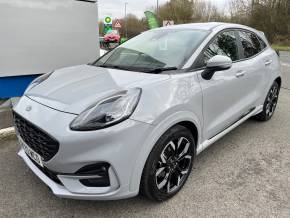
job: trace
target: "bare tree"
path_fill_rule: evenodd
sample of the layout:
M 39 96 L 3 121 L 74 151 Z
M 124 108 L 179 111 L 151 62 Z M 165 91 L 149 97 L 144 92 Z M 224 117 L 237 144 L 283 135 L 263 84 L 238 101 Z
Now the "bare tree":
M 248 25 L 265 32 L 270 42 L 278 41 L 282 41 L 290 44 L 290 0 L 231 0 L 229 6 L 229 12 L 219 10 L 216 6 L 205 0 L 171 0 L 159 6 L 159 20 L 161 24 L 163 20 L 173 20 L 176 24 L 196 22 L 200 22 L 217 21 L 238 23 Z M 145 19 L 139 19 L 133 15 L 128 15 L 128 33 L 129 37 L 135 36 L 148 28 Z M 124 32 L 123 27 L 120 31 L 122 35 Z
M 264 32 L 267 36 L 271 42 L 279 40 L 281 37 L 285 39 L 290 41 L 289 37 L 290 33 L 290 21 L 289 23 L 290 15 L 290 0 L 232 0 L 231 5 L 231 20 L 235 22 L 249 25 L 254 27 Z

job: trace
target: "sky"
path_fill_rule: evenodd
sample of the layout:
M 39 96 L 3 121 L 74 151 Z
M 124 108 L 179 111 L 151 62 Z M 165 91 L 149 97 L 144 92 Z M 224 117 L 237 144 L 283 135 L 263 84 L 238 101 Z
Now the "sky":
M 99 18 L 102 19 L 106 16 L 111 16 L 114 18 L 120 18 L 124 17 L 125 11 L 125 2 L 127 2 L 128 3 L 127 8 L 127 13 L 131 13 L 137 15 L 138 17 L 142 17 L 145 10 L 152 9 L 152 7 L 156 7 L 156 4 L 157 0 L 99 0 Z M 214 4 L 218 6 L 218 8 L 223 9 L 226 7 L 228 0 L 207 0 L 205 1 L 210 1 Z M 169 0 L 159 0 L 159 4 L 161 5 L 161 4 L 166 2 Z

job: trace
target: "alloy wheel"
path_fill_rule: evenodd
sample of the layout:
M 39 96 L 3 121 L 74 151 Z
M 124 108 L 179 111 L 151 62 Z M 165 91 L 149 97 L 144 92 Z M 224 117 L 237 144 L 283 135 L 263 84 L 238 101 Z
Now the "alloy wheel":
M 271 89 L 268 96 L 266 103 L 266 113 L 267 117 L 271 117 L 273 115 L 277 105 L 279 92 L 278 86 L 274 85 Z
M 185 137 L 181 137 L 171 141 L 166 145 L 162 151 L 158 160 L 155 173 L 155 177 L 156 185 L 159 190 L 169 194 L 173 192 L 183 185 L 190 170 L 191 163 L 193 158 L 190 149 L 191 144 L 189 140 Z

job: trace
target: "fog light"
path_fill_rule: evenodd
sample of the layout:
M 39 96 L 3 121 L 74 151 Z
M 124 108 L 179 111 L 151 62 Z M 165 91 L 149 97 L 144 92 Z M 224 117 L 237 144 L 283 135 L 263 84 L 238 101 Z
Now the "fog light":
M 82 179 L 78 180 L 85 186 L 90 187 L 106 187 L 110 186 L 110 181 L 108 172 L 110 165 L 110 164 L 102 162 L 103 163 L 98 163 L 90 165 L 88 165 L 78 170 L 76 173 L 79 176 L 91 176 L 91 178 Z
M 109 187 L 110 185 L 110 183 L 108 179 L 106 178 L 93 178 L 91 179 L 81 179 L 80 182 L 81 183 L 85 186 L 90 187 Z

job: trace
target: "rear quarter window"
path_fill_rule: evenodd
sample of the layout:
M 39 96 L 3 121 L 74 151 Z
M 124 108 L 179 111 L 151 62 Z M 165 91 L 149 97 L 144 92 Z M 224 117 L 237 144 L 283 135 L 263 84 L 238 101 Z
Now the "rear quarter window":
M 254 56 L 259 53 L 264 49 L 258 37 L 254 33 L 246 31 L 239 31 L 239 34 L 241 42 L 243 49 L 244 58 L 249 58 Z M 266 44 L 264 43 L 265 45 L 263 46 L 266 46 Z
M 263 51 L 267 46 L 267 45 L 264 40 L 259 37 L 258 38 L 260 42 L 261 48 Z

